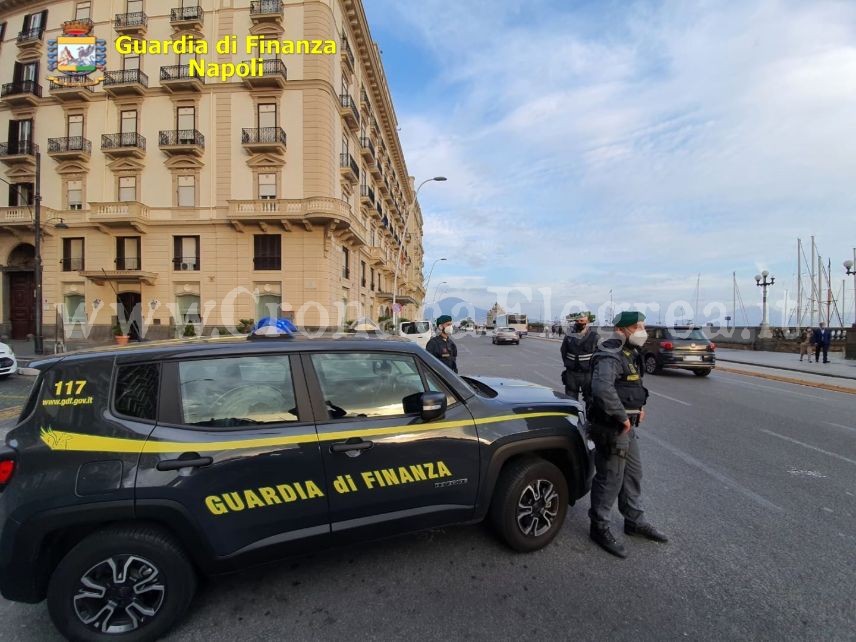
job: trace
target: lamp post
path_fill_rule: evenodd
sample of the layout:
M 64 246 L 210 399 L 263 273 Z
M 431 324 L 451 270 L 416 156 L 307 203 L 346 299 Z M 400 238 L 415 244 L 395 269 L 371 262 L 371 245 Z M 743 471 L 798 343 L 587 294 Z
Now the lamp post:
M 846 274 L 849 276 L 852 275 L 854 284 L 853 286 L 854 290 L 854 317 L 853 322 L 851 327 L 856 328 L 856 268 L 853 266 L 856 265 L 856 248 L 854 248 L 854 259 L 844 261 L 844 266 L 846 270 Z
M 433 273 L 433 270 L 437 263 L 441 261 L 445 261 L 447 260 L 444 256 L 443 258 L 439 258 L 435 260 L 432 264 L 428 277 L 425 284 L 425 290 L 427 294 L 430 284 L 431 277 Z M 423 310 L 424 308 L 424 300 L 423 302 Z
M 431 306 L 432 305 L 433 306 L 436 301 L 437 294 L 440 287 L 441 286 L 447 284 L 447 283 L 448 282 L 444 281 L 440 283 L 435 287 L 434 297 L 433 295 Z
M 405 221 L 403 237 L 400 242 L 398 256 L 395 265 L 392 298 L 393 324 L 393 333 L 397 333 L 397 289 L 398 275 L 404 247 L 406 240 L 410 219 L 413 213 L 418 197 L 419 192 L 425 184 L 435 181 L 442 182 L 448 179 L 443 176 L 438 176 L 433 178 L 427 179 L 418 186 L 413 199 L 408 209 L 408 214 Z
M 760 328 L 762 334 L 769 332 L 769 328 L 767 308 L 767 288 L 773 285 L 775 281 L 774 277 L 770 276 L 768 271 L 764 270 L 761 274 L 755 276 L 756 284 L 757 286 L 762 288 L 763 296 L 762 303 L 762 320 Z M 769 276 L 769 280 L 766 278 Z

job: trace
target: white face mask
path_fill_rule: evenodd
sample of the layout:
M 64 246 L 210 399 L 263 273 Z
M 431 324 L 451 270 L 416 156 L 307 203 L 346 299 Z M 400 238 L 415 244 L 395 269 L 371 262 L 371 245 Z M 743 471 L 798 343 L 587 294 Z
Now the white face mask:
M 452 332 L 452 327 L 451 325 L 447 325 L 442 328 L 442 332 L 447 335 L 451 334 Z
M 635 346 L 640 347 L 647 341 L 648 337 L 647 331 L 643 329 L 640 329 L 633 332 L 632 334 L 628 336 L 627 340 L 630 344 Z

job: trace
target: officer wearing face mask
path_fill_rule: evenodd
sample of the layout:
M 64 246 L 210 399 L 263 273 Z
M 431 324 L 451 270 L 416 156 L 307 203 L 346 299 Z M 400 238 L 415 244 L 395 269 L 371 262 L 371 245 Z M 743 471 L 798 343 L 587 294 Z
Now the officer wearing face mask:
M 649 395 L 642 383 L 643 366 L 638 349 L 646 342 L 647 334 L 644 325 L 645 316 L 641 312 L 625 311 L 614 318 L 615 333 L 612 338 L 601 341 L 592 361 L 591 397 L 588 404 L 591 437 L 596 445 L 596 473 L 592 483 L 590 499 L 591 539 L 608 552 L 622 558 L 627 556 L 625 546 L 612 535 L 610 528 L 610 514 L 616 499 L 624 521 L 625 534 L 664 543 L 668 541 L 666 536 L 645 520 L 641 498 L 641 484 L 642 470 L 636 429 L 645 418 L 644 406 Z
M 448 315 L 442 315 L 436 319 L 436 323 L 439 333 L 429 340 L 426 346 L 426 350 L 439 359 L 448 367 L 455 372 L 458 372 L 456 360 L 457 356 L 457 347 L 451 336 L 453 331 L 452 317 Z
M 572 333 L 565 336 L 562 342 L 560 350 L 565 369 L 561 377 L 567 394 L 578 400 L 580 392 L 585 396 L 590 388 L 591 374 L 590 361 L 597 348 L 598 336 L 596 332 L 589 327 L 589 315 L 584 313 L 576 317 Z

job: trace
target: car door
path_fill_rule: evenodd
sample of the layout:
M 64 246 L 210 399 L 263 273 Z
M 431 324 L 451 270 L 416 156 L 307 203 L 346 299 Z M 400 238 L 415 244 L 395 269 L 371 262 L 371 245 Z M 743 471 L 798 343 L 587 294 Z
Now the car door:
M 268 353 L 244 356 L 192 357 L 163 363 L 162 403 L 158 421 L 143 452 L 137 483 L 137 511 L 142 515 L 165 506 L 179 506 L 208 543 L 217 557 L 226 558 L 252 552 L 268 559 L 321 546 L 329 539 L 329 519 L 322 460 L 299 358 L 287 354 Z
M 468 520 L 472 516 L 478 488 L 479 455 L 478 438 L 474 421 L 465 404 L 455 397 L 439 375 L 414 354 L 382 351 L 340 351 L 304 354 L 303 363 L 312 396 L 321 448 L 327 474 L 333 539 L 356 540 Z M 412 407 L 405 410 L 404 399 L 411 405 L 418 394 L 427 390 L 446 392 L 448 407 L 444 417 L 426 423 Z

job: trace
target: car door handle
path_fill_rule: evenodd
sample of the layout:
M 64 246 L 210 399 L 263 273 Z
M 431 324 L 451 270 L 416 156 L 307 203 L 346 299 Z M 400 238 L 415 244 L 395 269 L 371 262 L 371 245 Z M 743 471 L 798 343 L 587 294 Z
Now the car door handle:
M 330 448 L 332 453 L 345 453 L 353 451 L 358 451 L 367 450 L 373 447 L 373 442 L 369 441 L 360 440 L 358 441 L 349 441 L 332 444 Z
M 180 458 L 160 461 L 156 466 L 157 470 L 162 471 L 178 470 L 184 468 L 195 468 L 208 466 L 213 463 L 213 457 L 198 457 L 182 459 Z

